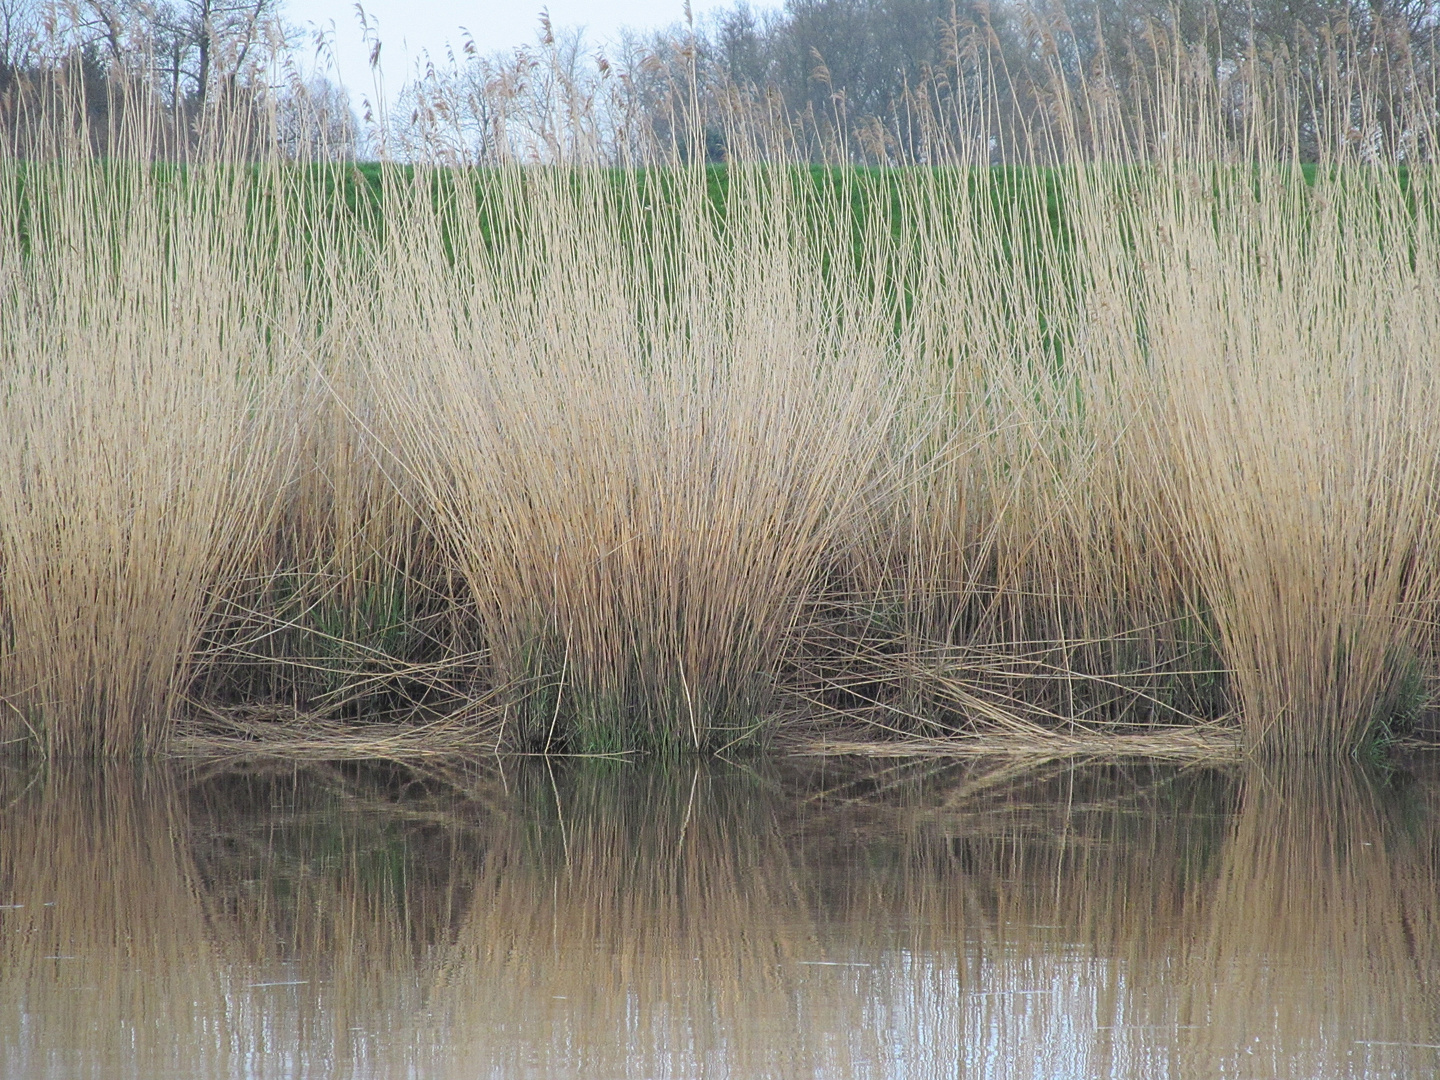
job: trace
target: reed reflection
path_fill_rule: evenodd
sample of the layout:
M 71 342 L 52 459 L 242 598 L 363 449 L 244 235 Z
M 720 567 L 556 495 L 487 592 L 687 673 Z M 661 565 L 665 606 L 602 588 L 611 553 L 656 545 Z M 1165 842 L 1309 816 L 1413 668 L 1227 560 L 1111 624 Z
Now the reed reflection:
M 223 1074 L 237 1029 L 231 1007 L 231 987 L 184 842 L 185 828 L 171 775 L 163 769 L 81 768 L 56 765 L 40 773 L 4 769 L 0 831 L 0 1025 L 0 1074 L 9 1077 L 78 1076 L 202 1076 Z
M 1435 786 L 1367 776 L 1358 770 L 1327 768 L 1303 775 L 1256 770 L 1247 777 L 1219 875 L 1210 887 L 1210 913 L 1190 940 L 1182 970 L 1180 1074 L 1273 1077 L 1432 1075 L 1440 1068 L 1440 989 Z
M 1422 770 L 1411 778 L 1338 770 L 1303 776 L 1109 763 L 1018 768 L 990 763 L 824 763 L 670 770 L 587 761 L 553 766 L 249 766 L 0 771 L 0 1072 L 7 1076 L 710 1076 L 1351 1076 L 1422 1073 L 1438 1065 L 1436 985 L 1440 786 Z

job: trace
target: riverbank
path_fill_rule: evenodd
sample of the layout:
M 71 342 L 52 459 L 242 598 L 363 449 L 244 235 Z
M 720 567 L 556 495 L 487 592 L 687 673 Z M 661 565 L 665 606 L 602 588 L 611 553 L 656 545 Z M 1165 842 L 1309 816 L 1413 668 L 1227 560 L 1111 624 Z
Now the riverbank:
M 475 174 L 429 166 L 359 171 L 352 190 L 334 169 L 212 161 L 167 171 L 70 147 L 63 166 L 0 160 L 0 367 L 0 741 L 51 755 L 153 753 L 210 724 L 211 737 L 366 745 L 373 723 L 408 745 L 555 754 L 731 753 L 793 738 L 879 741 L 1237 740 L 1250 755 L 1344 755 L 1413 733 L 1434 697 L 1440 545 L 1432 493 L 1440 487 L 1440 242 L 1429 170 L 1343 157 L 1303 171 L 1270 154 L 1237 169 L 1224 125 L 1186 117 L 1142 159 L 1119 146 L 1058 168 L 992 168 L 960 151 L 945 167 L 817 171 L 773 161 L 628 170 L 514 164 Z

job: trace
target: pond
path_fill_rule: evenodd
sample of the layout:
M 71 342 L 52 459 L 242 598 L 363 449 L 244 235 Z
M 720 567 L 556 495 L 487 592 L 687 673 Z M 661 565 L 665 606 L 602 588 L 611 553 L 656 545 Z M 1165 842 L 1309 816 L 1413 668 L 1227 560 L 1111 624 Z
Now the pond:
M 571 760 L 378 762 L 190 761 L 131 767 L 0 762 L 0 1076 L 27 1077 L 1337 1077 L 1433 1075 L 1440 1067 L 1440 762 L 1418 758 L 1387 768 L 1294 773 L 1133 762 L 778 759 L 706 764 Z

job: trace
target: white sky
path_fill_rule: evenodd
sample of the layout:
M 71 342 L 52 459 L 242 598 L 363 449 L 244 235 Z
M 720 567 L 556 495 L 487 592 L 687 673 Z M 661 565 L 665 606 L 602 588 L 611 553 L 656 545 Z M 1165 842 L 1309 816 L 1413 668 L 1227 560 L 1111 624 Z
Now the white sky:
M 436 0 L 365 0 L 364 6 L 383 43 L 381 62 L 386 97 L 393 97 L 426 50 L 438 61 L 444 59 L 447 40 L 459 56 L 464 26 L 482 54 L 534 41 L 542 7 L 547 7 L 555 27 L 585 27 L 588 40 L 598 46 L 616 37 L 621 28 L 651 29 L 683 21 L 684 0 Z M 333 25 L 335 74 L 348 90 L 357 106 L 362 96 L 372 97 L 374 84 L 353 0 L 287 0 L 284 10 L 290 22 L 303 28 L 311 25 L 328 30 Z M 693 0 L 695 17 L 730 4 L 719 0 Z

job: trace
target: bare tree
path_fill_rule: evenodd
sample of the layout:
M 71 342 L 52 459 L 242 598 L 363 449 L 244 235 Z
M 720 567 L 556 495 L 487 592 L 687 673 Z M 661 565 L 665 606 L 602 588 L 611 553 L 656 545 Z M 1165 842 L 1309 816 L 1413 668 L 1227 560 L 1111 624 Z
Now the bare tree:
M 208 101 L 218 95 L 233 94 L 238 80 L 249 71 L 256 60 L 266 60 L 266 48 L 280 14 L 281 0 L 167 0 L 147 13 L 158 38 L 163 42 L 172 86 L 177 94 L 183 92 L 195 100 Z
M 273 99 L 275 130 L 278 149 L 291 160 L 353 161 L 361 157 L 366 146 L 346 91 L 322 75 L 303 78 L 291 68 L 287 81 L 276 88 Z
M 275 32 L 283 26 L 281 15 L 283 0 L 66 0 L 55 32 L 71 48 L 94 49 L 108 66 L 132 72 L 141 66 L 154 66 L 169 100 L 176 105 L 204 103 L 234 92 L 238 80 L 253 75 L 272 58 L 272 45 L 287 35 Z

